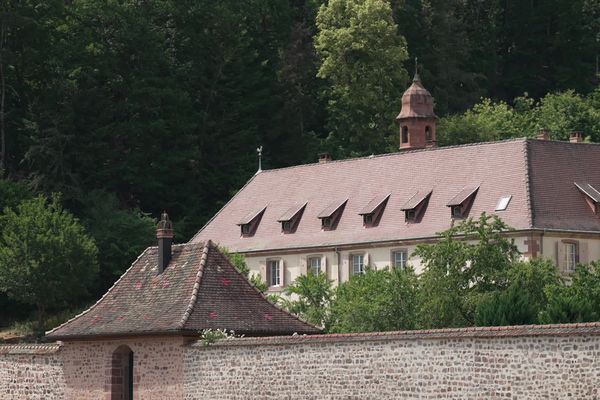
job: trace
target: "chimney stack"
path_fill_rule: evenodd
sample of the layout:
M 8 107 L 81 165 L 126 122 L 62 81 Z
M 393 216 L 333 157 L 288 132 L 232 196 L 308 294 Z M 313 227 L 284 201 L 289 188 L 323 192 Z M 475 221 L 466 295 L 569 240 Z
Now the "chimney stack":
M 537 139 L 540 140 L 550 140 L 550 130 L 546 128 L 541 128 L 543 129 L 540 129 L 537 135 Z
M 322 152 L 324 153 L 321 153 L 320 152 L 318 161 L 321 165 L 323 163 L 327 163 L 332 161 L 332 157 L 330 153 L 326 152 Z
M 583 132 L 581 131 L 575 131 L 571 133 L 570 138 L 570 142 L 573 143 L 582 143 L 583 141 Z
M 172 224 L 166 212 L 163 212 L 160 220 L 157 226 L 156 234 L 158 242 L 158 274 L 161 274 L 167 267 L 171 259 L 172 254 L 171 249 L 172 240 L 174 236 Z

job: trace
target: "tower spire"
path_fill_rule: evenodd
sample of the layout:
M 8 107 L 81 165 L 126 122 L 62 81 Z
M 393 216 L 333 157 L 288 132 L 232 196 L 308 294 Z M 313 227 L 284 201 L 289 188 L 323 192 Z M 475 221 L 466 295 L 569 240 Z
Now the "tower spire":
M 413 82 L 420 82 L 420 77 L 418 73 L 418 59 L 419 58 L 415 57 L 415 73 L 413 78 Z

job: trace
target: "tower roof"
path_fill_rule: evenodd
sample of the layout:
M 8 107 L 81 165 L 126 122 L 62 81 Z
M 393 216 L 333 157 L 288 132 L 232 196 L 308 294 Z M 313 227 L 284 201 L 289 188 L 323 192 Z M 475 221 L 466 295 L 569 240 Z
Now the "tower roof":
M 402 97 L 402 106 L 400 114 L 395 118 L 398 120 L 406 118 L 437 118 L 433 111 L 434 99 L 430 93 L 422 84 L 417 70 L 416 69 L 412 85 L 405 91 Z

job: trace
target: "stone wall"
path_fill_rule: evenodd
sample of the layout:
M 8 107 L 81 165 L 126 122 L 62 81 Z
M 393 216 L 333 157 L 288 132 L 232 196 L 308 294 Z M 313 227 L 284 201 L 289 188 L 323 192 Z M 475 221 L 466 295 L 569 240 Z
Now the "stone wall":
M 491 399 L 495 398 L 532 399 L 549 398 L 600 399 L 600 324 L 584 324 L 577 327 L 573 325 L 505 328 L 478 328 L 381 334 L 327 335 L 320 337 L 304 337 L 239 339 L 221 342 L 208 346 L 196 344 L 187 348 L 184 371 L 185 399 Z
M 65 385 L 62 360 L 59 352 L 60 346 L 56 345 L 11 345 L 9 346 L 0 346 L 0 399 L 25 399 L 32 400 L 65 399 L 64 391 Z
M 491 328 L 474 328 L 384 333 L 235 339 L 221 341 L 205 346 L 201 343 L 188 344 L 182 337 L 162 337 L 70 342 L 59 345 L 34 345 L 0 346 L 0 399 L 103 399 L 111 399 L 111 380 L 114 356 L 126 347 L 133 352 L 133 378 L 135 399 L 356 399 L 487 399 L 500 398 L 523 399 L 600 399 L 600 323 L 580 324 Z

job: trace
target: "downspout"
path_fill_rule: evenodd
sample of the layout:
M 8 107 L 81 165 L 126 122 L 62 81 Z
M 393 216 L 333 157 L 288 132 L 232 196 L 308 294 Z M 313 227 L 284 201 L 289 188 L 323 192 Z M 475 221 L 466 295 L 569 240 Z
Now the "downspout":
M 341 253 L 339 250 L 339 248 L 335 247 L 334 249 L 334 253 L 335 251 L 337 257 L 338 273 L 338 285 L 342 284 L 341 280 L 342 264 Z

